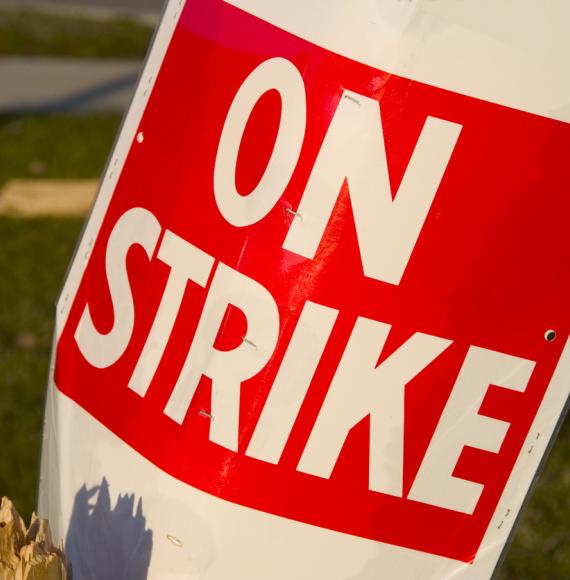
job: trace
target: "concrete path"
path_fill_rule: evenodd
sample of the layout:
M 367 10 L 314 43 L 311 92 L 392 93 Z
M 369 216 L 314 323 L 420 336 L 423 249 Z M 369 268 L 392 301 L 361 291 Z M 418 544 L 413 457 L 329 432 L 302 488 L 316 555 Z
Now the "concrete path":
M 0 114 L 43 113 L 78 113 L 108 111 L 113 112 L 123 112 L 130 102 L 142 64 L 138 61 L 69 59 L 55 58 L 17 57 L 0 57 Z

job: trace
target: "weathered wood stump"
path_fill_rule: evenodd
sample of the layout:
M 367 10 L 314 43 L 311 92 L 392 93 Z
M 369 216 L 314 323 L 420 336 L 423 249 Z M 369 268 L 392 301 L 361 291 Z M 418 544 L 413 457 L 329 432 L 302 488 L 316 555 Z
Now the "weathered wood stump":
M 28 530 L 10 499 L 3 497 L 0 507 L 0 580 L 68 580 L 68 566 L 62 550 L 53 545 L 48 521 L 39 519 L 34 513 Z

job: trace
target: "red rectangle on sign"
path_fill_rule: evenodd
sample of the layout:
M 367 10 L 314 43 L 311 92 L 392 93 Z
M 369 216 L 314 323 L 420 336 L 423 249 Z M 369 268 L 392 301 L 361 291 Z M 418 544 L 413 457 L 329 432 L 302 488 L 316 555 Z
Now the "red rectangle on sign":
M 570 210 L 567 124 L 492 104 L 382 72 L 317 47 L 218 0 L 194 0 L 183 11 L 93 249 L 57 347 L 56 382 L 59 389 L 162 470 L 198 489 L 247 507 L 329 529 L 465 561 L 474 558 L 549 383 L 570 329 L 567 312 L 569 247 L 567 219 Z M 251 74 L 272 59 L 287 84 L 291 65 L 302 80 L 306 103 L 269 89 L 258 101 L 238 136 L 235 164 L 235 190 L 247 198 L 273 168 L 266 190 L 272 192 L 286 163 L 273 162 L 284 122 L 304 110 L 302 146 L 277 200 L 257 217 L 221 205 L 214 167 L 220 162 L 222 134 L 237 94 L 255 84 Z M 420 161 L 445 156 L 424 144 L 456 129 L 456 135 L 400 278 L 392 272 L 393 261 L 375 262 L 375 240 L 387 235 L 367 219 L 366 180 L 382 179 L 378 169 L 365 167 L 370 148 L 383 143 L 394 205 L 418 184 L 427 189 L 431 174 Z M 347 170 L 314 257 L 293 250 L 292 227 L 315 231 L 332 172 L 341 171 Z M 505 383 L 486 382 L 477 408 L 461 408 L 460 389 L 484 373 L 477 361 L 513 369 Z M 457 496 L 437 500 L 438 480 L 429 478 L 453 458 L 454 466 L 445 484 L 457 486 Z M 382 125 L 368 137 L 352 127 L 377 106 Z M 283 410 L 275 406 L 277 423 L 294 408 L 288 427 L 260 419 L 276 405 L 268 396 L 282 388 Z M 462 426 L 464 439 L 445 441 L 444 422 Z M 213 314 L 225 295 L 236 298 L 220 320 Z M 265 343 L 252 339 L 254 315 Z M 351 152 L 330 163 L 336 146 Z M 405 215 L 414 214 L 419 204 L 413 197 Z M 211 352 L 199 350 L 213 332 Z M 400 245 L 378 250 L 399 256 Z M 390 233 L 394 240 L 407 239 L 401 230 Z M 299 233 L 298 248 L 310 243 Z M 461 508 L 471 496 L 474 508 Z M 274 328 L 276 344 L 269 349 Z

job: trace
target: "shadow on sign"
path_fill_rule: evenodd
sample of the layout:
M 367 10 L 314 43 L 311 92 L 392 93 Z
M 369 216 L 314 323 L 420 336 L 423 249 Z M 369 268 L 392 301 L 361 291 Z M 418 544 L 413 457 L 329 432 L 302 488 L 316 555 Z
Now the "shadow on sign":
M 101 484 L 88 489 L 84 484 L 76 494 L 65 546 L 67 557 L 71 563 L 74 580 L 96 580 L 104 578 L 127 578 L 131 580 L 145 580 L 148 574 L 153 542 L 153 531 L 147 528 L 141 498 L 136 503 L 134 494 L 119 495 L 115 506 L 111 509 L 111 500 L 108 481 L 103 477 Z

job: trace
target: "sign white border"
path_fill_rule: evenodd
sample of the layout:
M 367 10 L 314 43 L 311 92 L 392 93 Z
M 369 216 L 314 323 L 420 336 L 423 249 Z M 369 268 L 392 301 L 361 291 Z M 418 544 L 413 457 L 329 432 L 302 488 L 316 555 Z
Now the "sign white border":
M 289 32 L 334 52 L 384 71 L 466 95 L 570 123 L 570 77 L 567 73 L 567 56 L 570 52 L 570 36 L 567 31 L 570 20 L 570 3 L 566 0 L 551 0 L 547 3 L 534 0 L 358 0 L 298 0 L 276 1 L 252 0 L 224 0 Z

